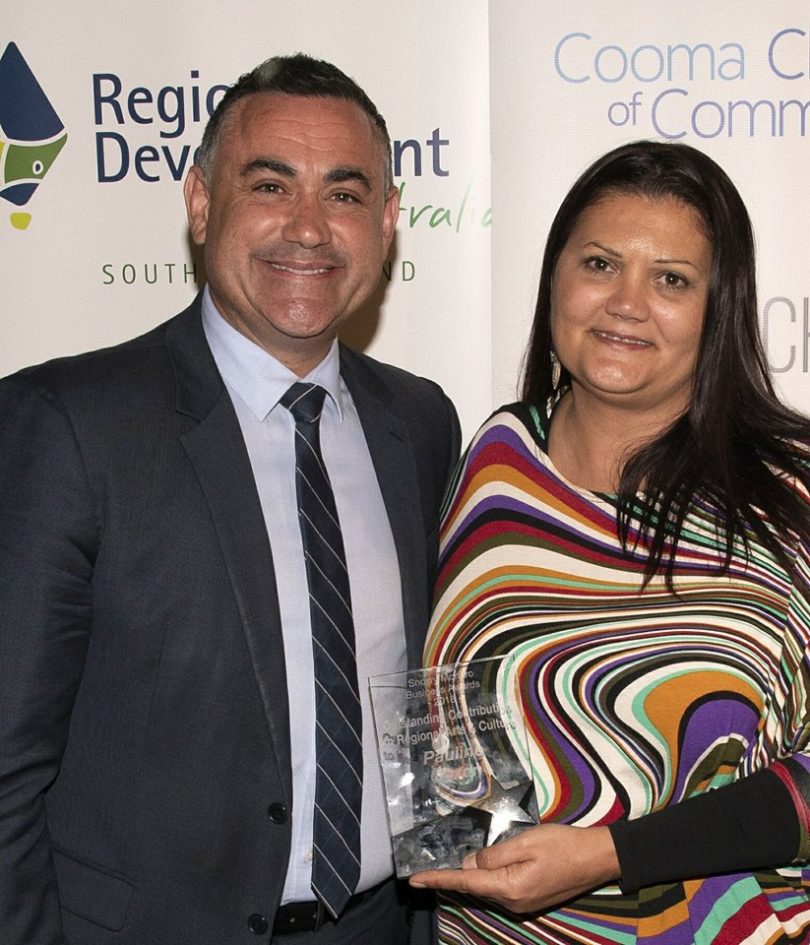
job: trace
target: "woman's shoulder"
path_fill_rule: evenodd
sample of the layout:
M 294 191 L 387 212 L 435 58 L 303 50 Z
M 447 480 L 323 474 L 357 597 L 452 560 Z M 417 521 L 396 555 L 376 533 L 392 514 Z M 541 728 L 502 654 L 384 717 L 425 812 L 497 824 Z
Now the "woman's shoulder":
M 505 439 L 512 440 L 516 437 L 534 442 L 545 451 L 548 435 L 549 411 L 521 401 L 500 405 L 482 424 L 473 438 L 471 448 L 482 442 Z
M 805 438 L 792 438 L 784 443 L 785 448 L 793 463 L 793 468 L 786 470 L 780 470 L 782 476 L 788 479 L 796 490 L 803 494 L 806 500 L 810 503 L 810 435 Z
M 789 545 L 794 545 L 798 534 L 806 545 L 810 540 L 810 435 L 806 436 L 801 432 L 797 435 L 772 437 L 764 446 L 760 444 L 754 447 L 760 461 L 760 490 L 752 506 L 760 517 L 764 518 L 776 535 L 786 539 Z
M 810 468 L 810 431 L 806 437 L 798 438 L 793 438 L 788 441 L 787 445 L 796 457 L 797 461 L 802 464 L 805 468 Z
M 780 478 L 792 480 L 803 480 L 806 485 L 810 485 L 810 433 L 806 436 L 775 437 L 768 446 L 767 452 L 761 448 L 758 451 L 772 471 Z

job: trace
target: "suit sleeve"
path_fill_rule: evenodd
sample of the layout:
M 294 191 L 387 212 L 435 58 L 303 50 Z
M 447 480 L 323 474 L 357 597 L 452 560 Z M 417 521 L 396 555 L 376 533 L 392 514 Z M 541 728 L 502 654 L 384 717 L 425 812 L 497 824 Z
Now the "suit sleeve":
M 445 472 L 445 495 L 449 487 L 457 466 L 461 449 L 461 433 L 460 424 L 457 412 L 451 400 L 441 391 L 442 401 L 446 415 L 446 421 L 445 428 L 447 432 L 445 441 L 447 445 L 447 460 Z
M 70 418 L 56 397 L 24 374 L 0 382 L 0 699 L 0 923 L 3 945 L 56 945 L 63 942 L 58 894 L 46 814 L 46 794 L 57 775 L 66 741 L 70 717 L 82 673 L 92 622 L 92 573 L 99 532 L 85 465 Z

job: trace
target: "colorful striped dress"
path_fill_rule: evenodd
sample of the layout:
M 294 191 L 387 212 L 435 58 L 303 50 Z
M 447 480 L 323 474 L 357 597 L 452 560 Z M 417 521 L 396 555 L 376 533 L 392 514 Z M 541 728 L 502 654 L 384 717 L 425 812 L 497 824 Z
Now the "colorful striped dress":
M 675 570 L 675 595 L 656 577 L 641 591 L 643 561 L 625 556 L 617 534 L 615 497 L 576 488 L 555 470 L 546 452 L 548 417 L 519 403 L 499 410 L 478 432 L 458 473 L 445 510 L 435 612 L 426 644 L 427 666 L 514 653 L 514 686 L 526 715 L 541 821 L 587 826 L 637 818 L 769 767 L 789 787 L 802 828 L 798 860 L 782 867 L 650 885 L 628 894 L 613 884 L 535 917 L 515 917 L 452 894 L 441 899 L 438 918 L 441 945 L 496 943 L 661 943 L 765 943 L 810 941 L 810 842 L 807 831 L 810 718 L 810 548 L 785 537 L 794 565 L 789 573 L 754 539 L 748 560 L 739 551 L 725 575 L 715 571 L 720 558 L 711 507 L 694 507 L 685 523 Z

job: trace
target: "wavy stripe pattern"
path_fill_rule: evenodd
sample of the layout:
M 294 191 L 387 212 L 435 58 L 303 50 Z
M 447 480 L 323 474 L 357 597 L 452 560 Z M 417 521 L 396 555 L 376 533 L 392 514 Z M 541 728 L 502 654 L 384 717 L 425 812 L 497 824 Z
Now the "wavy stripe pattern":
M 502 684 L 519 695 L 530 736 L 527 765 L 534 766 L 541 820 L 584 826 L 610 823 L 623 816 L 637 817 L 770 766 L 779 767 L 805 825 L 810 823 L 806 778 L 797 783 L 778 759 L 792 758 L 808 771 L 810 680 L 810 564 L 806 548 L 795 549 L 796 565 L 789 574 L 752 538 L 747 562 L 740 548 L 727 575 L 717 576 L 718 551 L 712 507 L 697 505 L 686 520 L 675 573 L 676 596 L 656 577 L 641 591 L 643 560 L 627 560 L 617 536 L 615 498 L 576 489 L 554 470 L 545 451 L 546 418 L 520 404 L 496 412 L 476 436 L 459 471 L 445 511 L 436 606 L 424 653 L 428 665 L 513 654 L 514 678 Z M 627 896 L 612 885 L 544 915 L 520 921 L 449 896 L 439 909 L 440 941 L 446 945 L 482 945 L 486 943 L 661 943 L 766 943 L 810 941 L 810 869 L 798 866 L 761 873 L 738 874 L 646 888 Z M 810 854 L 805 826 L 801 855 Z

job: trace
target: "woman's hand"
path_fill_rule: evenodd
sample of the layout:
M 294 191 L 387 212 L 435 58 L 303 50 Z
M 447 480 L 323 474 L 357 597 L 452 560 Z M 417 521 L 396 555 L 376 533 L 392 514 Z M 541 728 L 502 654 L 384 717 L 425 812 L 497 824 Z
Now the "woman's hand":
M 571 899 L 587 891 L 618 879 L 620 870 L 611 835 L 607 827 L 582 828 L 552 824 L 529 828 L 515 837 L 468 855 L 464 860 L 462 869 L 421 872 L 410 877 L 410 885 L 420 888 L 449 889 L 491 901 L 509 911 L 517 913 L 534 913 Z

